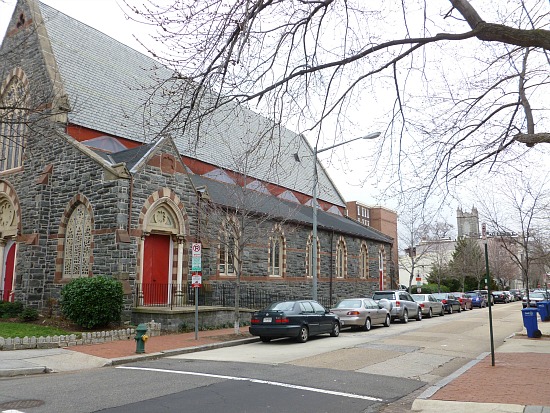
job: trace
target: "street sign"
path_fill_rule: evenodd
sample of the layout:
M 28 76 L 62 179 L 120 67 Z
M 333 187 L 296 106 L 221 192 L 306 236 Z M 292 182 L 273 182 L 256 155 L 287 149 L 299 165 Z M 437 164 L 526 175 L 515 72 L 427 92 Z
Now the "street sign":
M 201 257 L 202 248 L 201 243 L 192 243 L 192 257 Z
M 201 259 L 202 252 L 202 248 L 201 243 L 192 243 L 192 271 L 202 271 L 202 257 Z
M 202 278 L 201 273 L 193 273 L 192 276 L 192 287 L 195 288 L 200 288 L 202 284 Z
M 202 271 L 202 266 L 201 257 L 192 257 L 192 271 Z

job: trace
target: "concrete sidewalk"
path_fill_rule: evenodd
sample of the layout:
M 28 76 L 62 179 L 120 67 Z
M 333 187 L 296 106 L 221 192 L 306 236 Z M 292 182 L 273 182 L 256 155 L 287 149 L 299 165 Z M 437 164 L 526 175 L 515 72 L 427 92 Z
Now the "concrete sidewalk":
M 485 353 L 441 381 L 427 388 L 412 404 L 412 412 L 434 413 L 444 411 L 448 413 L 471 412 L 550 413 L 550 322 L 543 323 L 539 321 L 538 326 L 544 336 L 538 339 L 527 338 L 525 329 L 505 341 L 495 352 L 495 366 L 491 365 L 491 353 Z M 57 349 L 0 351 L 0 377 L 81 370 L 200 351 L 258 341 L 258 338 L 250 336 L 246 327 L 241 329 L 241 335 L 236 336 L 233 329 L 206 331 L 199 332 L 197 341 L 194 333 L 174 334 L 152 337 L 146 342 L 146 354 L 136 354 L 135 340 L 119 341 Z

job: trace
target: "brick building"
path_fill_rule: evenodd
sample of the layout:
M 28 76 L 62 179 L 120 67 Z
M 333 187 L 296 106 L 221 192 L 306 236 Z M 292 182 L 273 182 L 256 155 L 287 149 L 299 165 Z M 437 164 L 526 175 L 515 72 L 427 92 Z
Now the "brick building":
M 393 262 L 396 266 L 398 262 L 398 244 L 397 221 L 397 212 L 381 206 L 371 206 L 355 201 L 350 201 L 346 203 L 347 210 L 346 211 L 346 215 L 364 225 L 369 226 L 392 238 L 392 264 Z M 394 283 L 393 287 L 397 287 L 398 279 L 392 280 Z
M 179 109 L 165 100 L 175 98 L 160 92 L 159 79 L 170 79 L 174 73 L 140 53 L 36 0 L 19 0 L 0 50 L 0 146 L 0 204 L 2 208 L 0 227 L 0 259 L 4 262 L 0 275 L 0 289 L 4 300 L 19 300 L 40 309 L 51 299 L 57 299 L 62 286 L 74 278 L 105 274 L 121 280 L 126 290 L 126 315 L 142 306 L 168 304 L 172 307 L 182 305 L 192 273 L 191 243 L 202 242 L 202 279 L 211 286 L 236 284 L 237 260 L 241 285 L 306 297 L 311 295 L 312 207 L 312 149 L 303 136 L 276 125 L 261 116 L 235 104 L 223 106 L 202 118 L 200 127 L 167 128 Z M 319 297 L 327 300 L 354 294 L 368 294 L 392 278 L 392 238 L 345 217 L 345 202 L 323 168 L 319 165 L 318 263 Z

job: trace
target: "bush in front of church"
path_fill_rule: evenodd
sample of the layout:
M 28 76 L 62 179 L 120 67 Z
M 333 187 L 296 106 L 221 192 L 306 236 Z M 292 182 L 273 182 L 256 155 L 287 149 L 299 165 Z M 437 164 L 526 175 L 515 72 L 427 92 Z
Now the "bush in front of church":
M 61 309 L 63 314 L 71 321 L 87 329 L 92 329 L 107 326 L 110 322 L 120 322 L 123 305 L 123 287 L 121 281 L 105 276 L 98 276 L 96 277 L 75 279 L 64 286 L 61 292 Z

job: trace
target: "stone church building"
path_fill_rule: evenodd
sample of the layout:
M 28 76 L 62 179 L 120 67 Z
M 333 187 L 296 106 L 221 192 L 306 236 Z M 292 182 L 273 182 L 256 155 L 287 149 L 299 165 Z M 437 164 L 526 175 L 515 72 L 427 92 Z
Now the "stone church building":
M 18 0 L 0 50 L 0 263 L 0 300 L 17 300 L 41 310 L 58 297 L 62 287 L 73 278 L 106 275 L 119 279 L 125 287 L 126 315 L 141 307 L 170 305 L 170 309 L 188 304 L 186 295 L 193 271 L 200 272 L 204 283 L 211 289 L 237 284 L 260 291 L 282 293 L 289 296 L 312 297 L 311 250 L 317 247 L 319 301 L 326 303 L 350 295 L 369 294 L 376 289 L 393 287 L 392 238 L 345 216 L 346 202 L 319 163 L 318 240 L 312 241 L 312 192 L 313 150 L 304 137 L 272 123 L 266 118 L 236 104 L 225 105 L 203 117 L 200 125 L 172 128 L 171 120 L 185 98 L 159 92 L 163 80 L 170 79 L 174 73 L 146 56 L 36 0 Z M 200 268 L 194 268 L 191 247 L 194 242 L 202 245 Z

